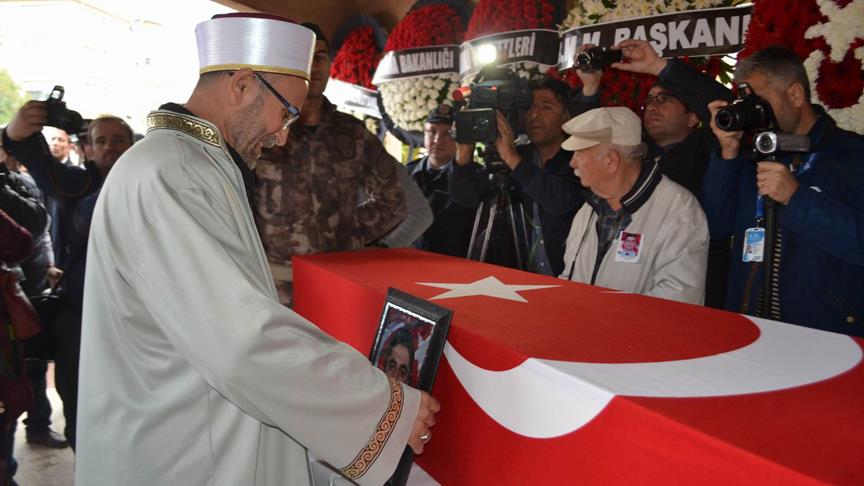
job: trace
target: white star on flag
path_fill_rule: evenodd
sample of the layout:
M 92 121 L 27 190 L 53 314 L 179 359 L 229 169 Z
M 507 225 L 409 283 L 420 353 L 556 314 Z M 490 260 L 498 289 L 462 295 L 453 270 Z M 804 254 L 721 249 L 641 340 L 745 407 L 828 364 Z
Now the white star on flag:
M 490 276 L 470 283 L 430 283 L 416 282 L 421 285 L 450 289 L 448 291 L 430 298 L 432 300 L 439 299 L 474 296 L 486 296 L 521 302 L 529 302 L 517 292 L 547 288 L 560 287 L 560 285 L 512 285 L 504 284 L 494 276 Z

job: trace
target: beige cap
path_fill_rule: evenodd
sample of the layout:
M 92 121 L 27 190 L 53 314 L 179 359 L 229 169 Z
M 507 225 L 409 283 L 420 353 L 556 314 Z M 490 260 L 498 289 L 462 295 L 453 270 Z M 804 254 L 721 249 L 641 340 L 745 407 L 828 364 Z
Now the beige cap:
M 573 151 L 584 149 L 603 143 L 610 143 L 628 146 L 633 146 L 641 144 L 641 121 L 633 111 L 626 107 L 605 107 L 591 110 L 571 119 L 563 125 L 562 129 L 571 136 L 562 143 L 561 147 L 566 150 Z
M 199 73 L 247 68 L 257 71 L 293 75 L 309 80 L 316 38 L 312 31 L 286 18 L 266 14 L 248 13 L 220 14 L 198 25 L 196 31 L 199 59 Z

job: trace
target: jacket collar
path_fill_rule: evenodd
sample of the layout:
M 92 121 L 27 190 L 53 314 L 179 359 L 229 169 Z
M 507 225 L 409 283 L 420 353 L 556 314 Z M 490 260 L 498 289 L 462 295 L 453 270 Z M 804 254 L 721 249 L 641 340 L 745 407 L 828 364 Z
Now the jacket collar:
M 662 177 L 657 163 L 652 160 L 645 160 L 642 164 L 639 176 L 633 186 L 621 199 L 622 210 L 626 211 L 629 214 L 633 214 L 643 205 L 649 200 L 654 190 L 659 183 Z M 605 200 L 601 199 L 589 190 L 587 200 L 590 205 L 597 211 L 601 203 L 608 204 Z
M 815 149 L 823 138 L 824 134 L 836 127 L 836 122 L 825 110 L 822 106 L 813 104 L 812 107 L 817 117 L 815 124 L 811 128 L 807 135 L 810 140 L 811 150 L 815 150 Z
M 441 168 L 437 169 L 432 168 L 429 163 L 429 159 L 428 155 L 421 158 L 419 162 L 414 168 L 412 172 L 412 175 L 433 170 L 438 171 L 447 171 L 454 160 L 452 159 L 442 166 Z

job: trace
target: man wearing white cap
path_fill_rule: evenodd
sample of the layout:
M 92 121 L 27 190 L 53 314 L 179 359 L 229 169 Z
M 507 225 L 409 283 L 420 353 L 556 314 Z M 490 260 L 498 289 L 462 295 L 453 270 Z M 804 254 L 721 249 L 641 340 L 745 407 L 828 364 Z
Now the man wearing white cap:
M 104 185 L 92 222 L 84 304 L 76 484 L 86 485 L 309 485 L 307 449 L 360 484 L 382 484 L 392 473 L 407 442 L 418 453 L 429 438 L 438 404 L 432 397 L 389 379 L 358 353 L 279 304 L 247 198 L 251 192 L 250 162 L 257 158 L 263 146 L 283 144 L 306 95 L 314 35 L 309 30 L 285 19 L 249 14 L 229 14 L 208 20 L 197 27 L 201 77 L 186 105 L 168 104 L 148 116 L 148 136 L 120 158 Z
M 656 162 L 643 160 L 645 146 L 641 141 L 641 124 L 639 118 L 625 106 L 591 110 L 566 122 L 562 129 L 571 136 L 561 144 L 563 149 L 575 151 L 570 165 L 591 193 L 574 218 L 566 244 L 563 278 L 609 288 L 697 304 L 703 303 L 708 244 L 708 230 L 705 216 L 698 202 L 688 190 L 661 175 Z

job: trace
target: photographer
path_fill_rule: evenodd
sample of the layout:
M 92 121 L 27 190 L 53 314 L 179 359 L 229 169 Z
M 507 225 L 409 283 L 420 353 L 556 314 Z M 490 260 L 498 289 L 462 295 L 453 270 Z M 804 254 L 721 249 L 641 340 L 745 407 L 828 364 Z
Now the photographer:
M 661 172 L 673 181 L 683 186 L 699 197 L 701 188 L 711 151 L 717 147 L 717 140 L 708 126 L 711 116 L 707 108 L 708 103 L 716 99 L 731 100 L 732 94 L 727 88 L 708 76 L 698 72 L 680 60 L 660 58 L 649 42 L 638 40 L 627 40 L 613 46 L 612 50 L 620 50 L 623 62 L 612 63 L 610 67 L 624 71 L 657 76 L 657 82 L 650 90 L 644 104 L 643 126 L 649 145 L 649 156 L 658 162 Z M 577 73 L 583 82 L 582 92 L 577 96 L 577 101 L 589 107 L 599 106 L 602 69 L 587 72 L 581 68 Z M 584 51 L 594 46 L 586 45 Z
M 705 181 L 703 202 L 712 235 L 734 235 L 733 265 L 729 280 L 727 309 L 754 315 L 762 314 L 761 306 L 768 305 L 771 318 L 828 331 L 864 336 L 864 173 L 864 137 L 839 128 L 821 106 L 810 103 L 810 85 L 803 65 L 794 53 L 782 47 L 768 47 L 739 62 L 735 73 L 736 81 L 748 83 L 755 94 L 772 108 L 780 133 L 807 136 L 811 153 L 793 157 L 782 155 L 779 162 L 753 162 L 753 158 L 742 146 L 742 132 L 720 131 L 714 118 L 711 126 L 719 140 L 720 150 L 713 152 Z M 759 295 L 764 263 L 744 261 L 742 243 L 749 229 L 757 227 L 757 195 L 777 202 L 777 225 L 774 249 L 775 261 L 776 295 Z M 713 115 L 728 103 L 719 100 L 708 105 Z
M 583 192 L 578 179 L 568 167 L 572 152 L 562 149 L 561 144 L 566 138 L 561 126 L 571 117 L 568 100 L 568 86 L 560 81 L 547 78 L 532 85 L 533 102 L 526 115 L 526 130 L 530 144 L 515 146 L 513 129 L 503 116 L 498 114 L 498 136 L 495 146 L 501 158 L 510 170 L 509 179 L 513 184 L 513 201 L 522 200 L 528 231 L 528 271 L 557 276 L 563 271 L 564 245 L 573 217 L 584 201 Z M 489 170 L 472 161 L 473 145 L 459 144 L 450 182 L 450 195 L 456 203 L 475 208 L 489 184 Z
M 656 76 L 657 80 L 644 102 L 643 123 L 649 158 L 657 162 L 662 174 L 688 189 L 698 199 L 701 195 L 703 182 L 711 153 L 719 144 L 709 126 L 711 115 L 707 108 L 708 103 L 716 99 L 731 100 L 732 94 L 727 88 L 708 76 L 698 72 L 680 60 L 660 58 L 649 42 L 638 40 L 625 40 L 611 48 L 620 51 L 623 62 L 612 63 L 609 67 L 625 71 Z M 729 239 L 713 236 L 709 248 L 709 257 L 705 305 L 722 309 L 725 301 L 725 289 L 729 268 Z M 576 98 L 576 102 L 588 108 L 600 106 L 602 69 L 587 70 L 581 69 L 576 71 L 584 85 Z M 589 51 L 594 45 L 583 45 L 581 52 Z
M 117 160 L 132 144 L 133 134 L 131 129 L 120 117 L 104 116 L 91 121 L 88 132 L 94 160 L 84 162 L 85 170 L 65 165 L 52 156 L 45 139 L 40 132 L 48 119 L 45 101 L 30 100 L 22 106 L 2 133 L 2 146 L 27 168 L 46 197 L 55 197 L 59 203 L 58 220 L 58 241 L 54 245 L 61 250 L 55 257 L 55 264 L 66 273 L 62 286 L 64 291 L 63 305 L 55 324 L 56 354 L 55 358 L 57 391 L 63 401 L 66 424 L 65 434 L 71 447 L 75 447 L 75 435 L 80 332 L 88 230 L 94 204 L 104 180 Z

